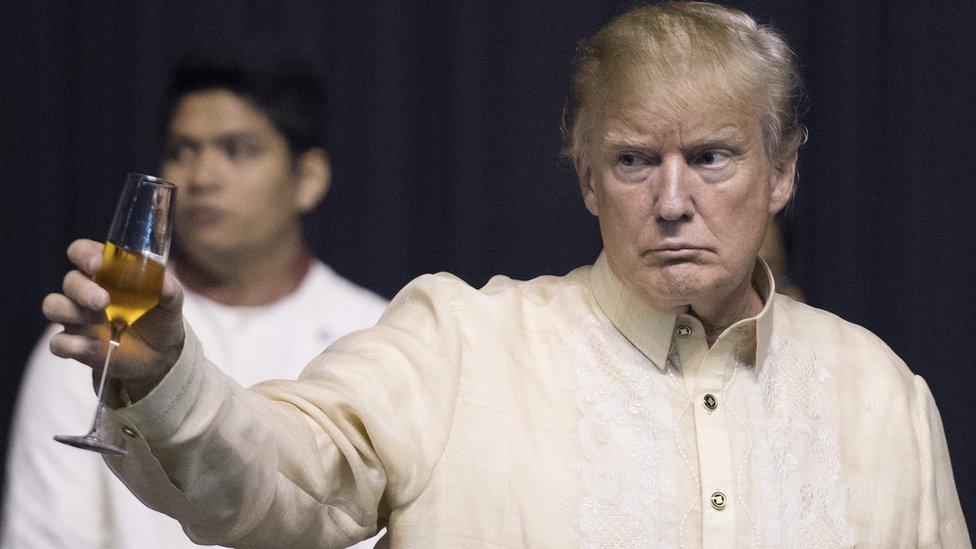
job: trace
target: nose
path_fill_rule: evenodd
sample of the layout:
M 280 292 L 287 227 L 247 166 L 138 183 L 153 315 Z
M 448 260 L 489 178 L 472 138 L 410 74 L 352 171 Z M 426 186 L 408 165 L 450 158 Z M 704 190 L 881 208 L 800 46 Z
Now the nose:
M 219 154 L 210 147 L 203 147 L 198 154 L 190 167 L 189 173 L 188 190 L 191 192 L 205 192 L 214 189 L 219 185 L 221 178 L 221 171 Z
M 654 212 L 657 218 L 663 221 L 678 221 L 684 219 L 690 219 L 693 213 L 693 204 L 686 179 L 689 169 L 682 155 L 669 155 L 663 159 L 659 173 L 659 180 L 654 193 Z

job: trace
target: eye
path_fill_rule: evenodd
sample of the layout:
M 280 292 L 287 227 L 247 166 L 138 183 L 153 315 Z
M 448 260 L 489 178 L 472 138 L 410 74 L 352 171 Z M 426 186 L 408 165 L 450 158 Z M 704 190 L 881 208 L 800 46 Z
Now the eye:
M 196 149 L 185 143 L 171 143 L 166 146 L 165 155 L 165 160 L 170 162 L 181 163 L 189 161 Z
M 233 141 L 226 144 L 224 148 L 225 153 L 230 160 L 237 162 L 252 159 L 258 156 L 262 151 L 261 147 L 253 143 L 246 141 Z
M 637 170 L 650 165 L 649 160 L 642 154 L 634 152 L 622 152 L 617 154 L 616 160 L 617 164 L 629 170 Z
M 726 151 L 714 150 L 708 150 L 699 154 L 695 159 L 695 164 L 708 168 L 718 169 L 726 166 L 731 158 L 731 153 Z

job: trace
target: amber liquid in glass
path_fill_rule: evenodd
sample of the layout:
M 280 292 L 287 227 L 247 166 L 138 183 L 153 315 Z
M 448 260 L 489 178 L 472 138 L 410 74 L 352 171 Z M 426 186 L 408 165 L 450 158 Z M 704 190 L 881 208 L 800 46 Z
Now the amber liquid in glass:
M 157 304 L 162 288 L 164 276 L 164 267 L 162 262 L 145 255 L 135 254 L 110 242 L 106 242 L 103 254 L 103 266 L 95 277 L 96 282 L 110 293 L 110 304 L 105 311 L 110 321 L 130 325 Z

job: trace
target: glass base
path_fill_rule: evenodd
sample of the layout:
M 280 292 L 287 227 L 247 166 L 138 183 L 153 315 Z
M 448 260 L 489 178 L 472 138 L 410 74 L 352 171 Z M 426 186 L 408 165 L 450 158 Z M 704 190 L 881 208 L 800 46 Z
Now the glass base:
M 124 456 L 127 454 L 126 450 L 120 447 L 101 440 L 94 433 L 82 436 L 74 436 L 58 435 L 53 437 L 55 441 L 71 446 L 107 455 Z

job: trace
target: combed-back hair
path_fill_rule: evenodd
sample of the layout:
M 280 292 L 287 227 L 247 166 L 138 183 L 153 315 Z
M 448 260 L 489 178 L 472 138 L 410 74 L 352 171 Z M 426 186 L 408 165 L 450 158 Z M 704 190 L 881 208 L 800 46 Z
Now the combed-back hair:
M 578 47 L 571 91 L 563 116 L 564 151 L 582 177 L 592 154 L 601 141 L 608 117 L 625 115 L 628 110 L 639 105 L 651 105 L 659 112 L 677 115 L 689 109 L 717 106 L 753 109 L 761 119 L 765 152 L 772 165 L 779 170 L 786 168 L 806 138 L 806 130 L 799 122 L 799 104 L 802 94 L 802 84 L 794 54 L 780 33 L 766 25 L 761 25 L 741 11 L 705 2 L 669 2 L 639 7 L 616 18 L 592 38 L 584 41 Z

